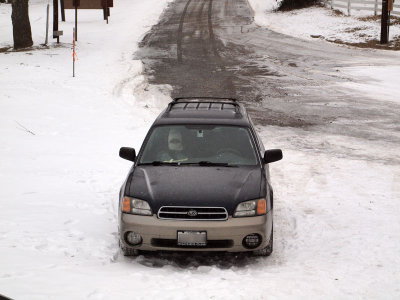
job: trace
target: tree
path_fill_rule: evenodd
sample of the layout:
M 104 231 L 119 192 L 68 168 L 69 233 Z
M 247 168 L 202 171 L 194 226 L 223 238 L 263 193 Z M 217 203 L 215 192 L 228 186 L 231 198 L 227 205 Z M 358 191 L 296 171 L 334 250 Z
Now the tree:
M 28 11 L 28 0 L 12 0 L 12 16 L 11 16 L 13 27 L 13 31 L 14 49 L 19 49 L 29 47 L 33 45 L 31 30 Z

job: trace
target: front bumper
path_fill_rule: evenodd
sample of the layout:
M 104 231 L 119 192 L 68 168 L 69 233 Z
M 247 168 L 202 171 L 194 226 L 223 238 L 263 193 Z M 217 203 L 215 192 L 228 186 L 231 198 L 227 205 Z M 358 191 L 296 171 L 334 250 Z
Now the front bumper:
M 268 243 L 272 229 L 272 209 L 265 215 L 253 217 L 234 218 L 230 217 L 225 221 L 182 221 L 158 219 L 156 215 L 150 216 L 143 216 L 127 214 L 122 213 L 119 226 L 120 239 L 124 247 L 149 251 L 165 250 L 178 251 L 218 251 L 239 252 L 252 251 L 264 248 Z M 207 246 L 191 247 L 177 245 L 177 231 L 207 231 Z M 242 242 L 245 235 L 258 233 L 263 238 L 260 246 L 254 249 L 249 249 L 243 246 Z M 141 244 L 136 246 L 132 246 L 127 243 L 125 239 L 126 233 L 132 231 L 141 235 L 143 240 Z

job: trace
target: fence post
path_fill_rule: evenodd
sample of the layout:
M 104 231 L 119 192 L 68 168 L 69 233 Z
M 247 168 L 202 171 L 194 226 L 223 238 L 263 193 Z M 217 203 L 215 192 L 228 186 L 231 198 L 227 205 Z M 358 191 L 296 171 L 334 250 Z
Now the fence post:
M 378 0 L 375 0 L 374 13 L 375 17 L 377 15 L 378 7 Z
M 45 45 L 49 44 L 48 43 L 48 37 L 49 21 L 49 4 L 47 4 L 47 6 L 46 13 L 47 11 L 46 20 L 46 32 Z
M 59 42 L 59 35 L 60 37 L 58 30 L 58 0 L 53 0 L 53 39 L 56 38 L 57 38 L 57 45 Z
M 348 0 L 348 6 L 347 4 L 348 8 L 347 6 L 348 13 L 348 16 L 350 16 L 351 12 L 351 0 Z
M 331 9 L 335 8 L 334 7 L 334 0 L 329 1 L 331 2 Z

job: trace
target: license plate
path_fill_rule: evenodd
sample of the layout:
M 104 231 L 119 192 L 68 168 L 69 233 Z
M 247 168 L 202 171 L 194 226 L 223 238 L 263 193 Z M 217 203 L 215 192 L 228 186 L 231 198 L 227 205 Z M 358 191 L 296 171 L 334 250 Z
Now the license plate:
M 178 240 L 177 242 L 179 246 L 206 246 L 207 242 L 207 235 L 205 231 L 178 231 Z

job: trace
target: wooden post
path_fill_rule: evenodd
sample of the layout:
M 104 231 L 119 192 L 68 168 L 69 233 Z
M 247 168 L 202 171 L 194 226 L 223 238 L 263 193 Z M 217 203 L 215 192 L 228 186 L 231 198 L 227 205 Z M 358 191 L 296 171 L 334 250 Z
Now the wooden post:
M 63 22 L 65 22 L 65 13 L 64 4 L 64 0 L 60 0 L 61 12 L 61 17 Z
M 75 77 L 75 28 L 73 28 L 73 77 Z
M 108 18 L 109 14 L 108 9 L 109 8 L 105 7 L 104 6 L 103 11 L 104 20 L 106 20 L 107 25 L 108 23 Z
M 376 17 L 378 10 L 378 0 L 375 0 L 374 10 L 374 14 Z
M 49 4 L 47 4 L 47 8 L 46 21 L 46 32 L 45 45 L 49 44 L 48 43 L 48 37 L 49 21 Z
M 77 41 L 77 30 L 78 32 L 77 25 L 77 18 L 78 4 L 79 6 L 78 0 L 74 0 L 75 12 L 75 25 L 74 36 L 74 40 Z
M 53 0 L 53 38 L 57 38 L 57 43 L 59 43 L 59 37 L 58 33 L 56 36 L 56 34 L 58 31 L 58 0 Z
M 105 19 L 108 25 L 109 10 L 108 7 L 108 1 L 106 0 L 102 0 L 103 13 L 104 21 Z
M 334 0 L 331 0 L 331 9 L 335 8 L 334 7 Z
M 381 35 L 380 44 L 387 44 L 388 42 L 388 31 L 387 27 L 388 23 L 388 0 L 382 0 L 382 7 L 381 26 Z

